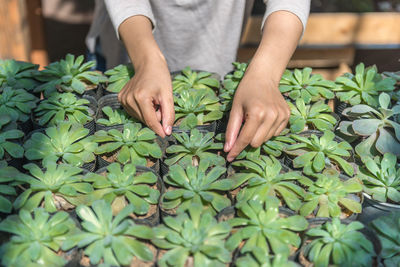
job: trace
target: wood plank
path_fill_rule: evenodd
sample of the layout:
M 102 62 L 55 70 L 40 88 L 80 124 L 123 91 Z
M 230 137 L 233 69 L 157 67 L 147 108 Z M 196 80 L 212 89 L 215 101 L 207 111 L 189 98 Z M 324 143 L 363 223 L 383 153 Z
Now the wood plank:
M 31 45 L 30 58 L 32 63 L 37 64 L 42 68 L 49 63 L 47 50 L 46 45 L 44 29 L 44 23 L 42 13 L 42 9 L 41 0 L 26 0 L 27 10 L 27 17 L 30 28 L 30 37 Z

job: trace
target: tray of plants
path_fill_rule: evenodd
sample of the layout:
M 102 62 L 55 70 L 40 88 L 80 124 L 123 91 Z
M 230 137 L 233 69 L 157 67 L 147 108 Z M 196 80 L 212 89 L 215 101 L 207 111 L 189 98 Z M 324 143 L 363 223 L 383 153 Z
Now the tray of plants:
M 400 258 L 398 237 L 400 217 L 400 99 L 399 72 L 381 74 L 376 67 L 356 66 L 354 74 L 346 73 L 334 81 L 326 80 L 310 68 L 286 70 L 278 86 L 292 111 L 286 129 L 257 148 L 246 147 L 232 163 L 226 162 L 223 150 L 224 135 L 234 94 L 247 68 L 247 63 L 234 62 L 232 71 L 222 78 L 210 72 L 193 70 L 189 67 L 171 75 L 176 118 L 171 136 L 161 139 L 152 130 L 128 115 L 119 102 L 117 94 L 136 73 L 131 65 L 120 65 L 103 73 L 91 70 L 96 62 L 84 62 L 83 56 L 69 56 L 40 70 L 34 64 L 12 60 L 0 60 L 0 266 L 159 266 L 163 267 L 222 266 L 315 266 L 319 267 L 338 266 L 399 266 Z

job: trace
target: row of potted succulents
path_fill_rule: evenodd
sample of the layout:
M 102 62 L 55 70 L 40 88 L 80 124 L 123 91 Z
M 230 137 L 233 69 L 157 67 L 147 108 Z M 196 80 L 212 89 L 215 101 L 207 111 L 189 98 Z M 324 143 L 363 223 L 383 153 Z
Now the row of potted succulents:
M 325 80 L 308 68 L 285 72 L 279 88 L 286 98 L 291 110 L 291 117 L 287 129 L 258 148 L 246 148 L 231 165 L 225 161 L 223 151 L 224 131 L 235 91 L 246 70 L 247 63 L 233 63 L 235 69 L 220 82 L 215 74 L 188 68 L 172 75 L 176 117 L 172 135 L 163 140 L 126 113 L 118 102 L 116 95 L 135 73 L 131 65 L 121 65 L 102 74 L 92 70 L 94 62 L 83 62 L 84 58 L 67 55 L 66 59 L 51 64 L 40 72 L 35 65 L 8 60 L 0 62 L 0 229 L 3 233 L 0 257 L 4 266 L 38 265 L 61 266 L 65 264 L 115 266 L 227 266 L 282 266 L 313 265 L 365 266 L 398 264 L 400 259 L 394 246 L 398 246 L 396 231 L 400 227 L 398 215 L 380 218 L 367 227 L 356 221 L 358 213 L 364 222 L 399 209 L 400 171 L 398 161 L 399 132 L 398 73 L 379 74 L 376 68 L 358 65 L 354 75 L 346 74 L 335 81 Z

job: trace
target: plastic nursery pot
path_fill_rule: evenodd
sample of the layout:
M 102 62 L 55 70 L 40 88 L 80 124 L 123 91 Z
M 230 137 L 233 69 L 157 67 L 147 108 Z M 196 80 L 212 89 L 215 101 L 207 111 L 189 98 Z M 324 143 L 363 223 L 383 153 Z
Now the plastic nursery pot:
M 31 118 L 30 117 L 27 121 L 23 122 L 17 122 L 17 129 L 21 130 L 26 135 L 30 133 L 34 128 L 33 126 L 33 122 Z
M 386 216 L 396 212 L 400 212 L 400 205 L 396 204 L 380 202 L 371 198 L 372 197 L 364 192 L 363 193 L 364 200 L 362 213 L 360 214 L 358 220 L 366 224 L 375 219 L 381 216 Z
M 100 84 L 95 87 L 91 88 L 88 88 L 83 94 L 84 98 L 86 96 L 94 97 L 97 101 L 98 100 L 103 96 L 104 86 L 104 85 L 100 83 Z
M 351 106 L 350 104 L 343 102 L 339 100 L 336 100 L 334 112 L 339 115 L 339 117 L 343 118 L 342 112 L 347 108 Z
M 230 111 L 226 112 L 224 112 L 224 114 L 222 118 L 220 120 L 216 121 L 216 127 L 215 132 L 216 134 L 225 133 L 226 131 L 227 126 L 229 119 L 229 115 Z
M 121 108 L 121 104 L 118 100 L 118 95 L 114 93 L 110 93 L 110 94 L 105 95 L 98 100 L 98 107 L 96 117 L 96 131 L 103 130 L 107 131 L 111 129 L 116 129 L 120 131 L 123 131 L 124 125 L 122 124 L 115 125 L 111 126 L 107 126 L 97 123 L 98 118 L 99 119 L 104 118 L 104 113 L 102 112 L 102 108 L 106 107 L 104 106 L 108 106 L 110 107 L 114 110 L 119 109 Z

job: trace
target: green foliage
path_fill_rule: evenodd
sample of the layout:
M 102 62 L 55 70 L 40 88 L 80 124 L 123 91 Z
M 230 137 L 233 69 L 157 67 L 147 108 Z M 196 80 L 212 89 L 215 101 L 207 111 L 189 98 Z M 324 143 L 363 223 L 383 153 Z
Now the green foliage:
M 229 111 L 231 108 L 233 100 L 234 95 L 238 86 L 244 75 L 248 65 L 247 63 L 233 62 L 234 69 L 233 73 L 229 74 L 226 75 L 222 83 L 223 85 L 220 89 L 219 97 L 221 100 L 222 105 L 221 108 L 224 111 Z
M 305 105 L 304 100 L 300 98 L 298 98 L 295 105 L 288 101 L 288 104 L 291 110 L 291 115 L 289 121 L 290 129 L 292 133 L 298 133 L 310 129 L 316 129 L 322 131 L 330 130 L 334 130 L 334 127 L 337 121 L 331 114 L 332 112 L 331 108 L 327 105 L 322 100 L 315 103 L 311 105 Z
M 32 90 L 33 88 L 37 86 L 38 82 L 34 79 L 35 73 L 39 67 L 38 65 L 26 62 L 11 60 L 0 60 L 0 87 L 9 86 L 13 88 L 20 88 L 28 90 Z
M 172 82 L 173 89 L 174 93 L 180 94 L 184 91 L 191 89 L 205 89 L 205 91 L 213 93 L 217 89 L 219 88 L 219 81 L 216 79 L 211 77 L 213 73 L 205 72 L 198 72 L 192 71 L 190 67 L 187 67 L 182 70 L 181 74 L 175 76 Z
M 201 160 L 198 166 L 188 166 L 184 168 L 178 164 L 174 165 L 169 168 L 169 173 L 164 178 L 165 183 L 166 183 L 174 188 L 166 192 L 162 197 L 162 207 L 165 209 L 172 209 L 179 206 L 179 210 L 185 210 L 193 203 L 197 203 L 208 208 L 212 208 L 214 213 L 222 210 L 222 209 L 231 205 L 231 201 L 223 195 L 223 191 L 228 191 L 232 189 L 233 181 L 230 179 L 221 179 L 221 176 L 226 172 L 226 168 L 220 166 L 210 167 L 212 163 L 207 160 Z
M 76 225 L 66 212 L 58 212 L 51 216 L 43 208 L 35 208 L 32 216 L 29 211 L 23 209 L 19 211 L 19 215 L 12 215 L 8 217 L 0 223 L 0 231 L 6 232 L 12 234 L 11 240 L 3 244 L 0 249 L 0 256 L 3 266 L 64 266 L 67 261 L 57 255 L 63 242 L 68 239 Z
M 13 121 L 26 122 L 30 117 L 31 112 L 36 106 L 37 98 L 31 94 L 26 92 L 24 89 L 14 89 L 10 87 L 5 87 L 0 90 L 0 115 L 8 115 Z
M 307 220 L 303 217 L 298 215 L 286 217 L 280 215 L 278 207 L 279 202 L 276 198 L 272 198 L 263 204 L 257 201 L 251 200 L 247 202 L 240 202 L 235 206 L 238 210 L 238 216 L 228 221 L 232 227 L 237 227 L 237 231 L 231 235 L 226 244 L 227 248 L 232 250 L 238 247 L 244 240 L 244 244 L 240 249 L 241 254 L 250 253 L 256 258 L 260 258 L 271 253 L 289 256 L 291 247 L 299 248 L 301 243 L 301 238 L 297 232 L 304 231 L 308 226 Z
M 298 267 L 298 265 L 294 262 L 287 259 L 289 258 L 285 255 L 279 254 L 273 256 L 266 254 L 264 254 L 260 248 L 256 247 L 255 246 L 253 253 L 254 254 L 247 253 L 243 256 L 240 257 L 235 260 L 235 266 L 240 267 L 294 267 Z M 254 256 L 256 253 L 257 257 Z
M 374 108 L 367 105 L 360 104 L 347 109 L 343 113 L 352 121 L 342 121 L 339 126 L 341 133 L 342 133 L 348 136 L 355 136 L 368 137 L 361 141 L 355 148 L 355 150 L 360 157 L 373 156 L 386 153 L 391 153 L 400 156 L 400 123 L 393 118 L 399 114 L 400 114 L 400 105 L 396 105 L 390 108 L 390 96 L 384 92 L 379 95 L 379 104 L 377 108 Z
M 94 188 L 97 189 L 93 194 L 95 199 L 103 199 L 110 204 L 114 215 L 118 214 L 121 210 L 129 204 L 133 206 L 133 212 L 139 215 L 146 215 L 148 212 L 151 204 L 154 205 L 158 204 L 160 192 L 152 187 L 157 181 L 157 177 L 153 172 L 149 171 L 138 173 L 138 172 L 134 164 L 128 164 L 122 167 L 119 163 L 112 163 L 107 168 L 106 174 L 101 174 L 90 173 L 86 176 L 85 181 L 89 181 L 93 183 Z
M 110 106 L 106 106 L 102 108 L 102 112 L 107 116 L 107 119 L 103 118 L 98 119 L 95 123 L 107 126 L 112 126 L 129 123 L 133 123 L 136 122 L 134 118 L 129 115 L 122 109 L 117 109 L 113 110 Z
M 78 205 L 83 204 L 88 200 L 84 197 L 94 190 L 89 183 L 83 181 L 82 170 L 81 168 L 65 164 L 57 164 L 54 162 L 48 162 L 44 165 L 45 170 L 32 163 L 24 165 L 24 168 L 33 176 L 24 178 L 18 181 L 29 184 L 29 188 L 19 195 L 14 204 L 14 206 L 17 210 L 21 208 L 30 211 L 37 207 L 43 207 L 48 212 L 54 212 L 61 209 L 67 210 L 73 208 Z
M 362 185 L 359 179 L 353 178 L 343 181 L 339 178 L 339 174 L 335 171 L 331 172 L 330 170 L 325 172 L 322 174 L 314 174 L 315 180 L 305 179 L 299 180 L 303 185 L 307 186 L 306 193 L 303 204 L 299 211 L 302 216 L 307 216 L 315 212 L 316 212 L 316 217 L 340 217 L 345 209 L 353 213 L 361 213 L 361 204 L 359 198 L 353 194 L 362 192 Z
M 22 146 L 14 141 L 16 141 L 24 136 L 23 132 L 12 127 L 8 127 L 11 122 L 11 118 L 7 115 L 0 114 L 0 159 L 6 159 L 5 154 L 6 153 L 13 158 L 22 158 L 24 154 L 24 150 Z
M 323 79 L 323 77 L 319 74 L 311 75 L 312 69 L 310 68 L 305 68 L 302 70 L 296 69 L 292 72 L 288 70 L 285 71 L 280 82 L 279 89 L 281 93 L 287 94 L 290 99 L 295 100 L 299 98 L 303 99 L 306 104 L 308 104 L 311 102 L 315 102 L 322 99 L 334 99 L 334 94 L 332 90 L 336 87 L 335 83 L 331 81 Z
M 365 104 L 374 107 L 378 107 L 378 96 L 380 92 L 385 91 L 393 91 L 394 89 L 395 80 L 391 78 L 383 78 L 378 72 L 376 66 L 365 68 L 364 64 L 362 62 L 356 66 L 355 75 L 347 73 L 343 76 L 337 78 L 336 82 L 339 86 L 335 87 L 336 95 L 340 101 L 350 104 L 352 106 L 360 104 Z
M 85 163 L 91 162 L 95 160 L 95 156 L 93 152 L 97 149 L 97 145 L 91 136 L 87 137 L 89 133 L 89 130 L 80 125 L 67 122 L 61 122 L 55 127 L 50 127 L 45 130 L 45 133 L 39 132 L 33 133 L 30 139 L 26 141 L 24 145 L 25 151 L 25 157 L 29 160 L 43 160 L 43 166 L 48 162 L 57 162 L 59 161 L 80 167 Z
M 187 89 L 189 90 L 184 90 L 178 95 L 174 95 L 175 111 L 175 123 L 179 122 L 180 129 L 191 129 L 198 125 L 203 125 L 217 120 L 222 118 L 223 114 L 220 108 L 219 98 L 213 93 L 209 93 L 204 89 Z
M 334 141 L 335 135 L 332 131 L 325 131 L 322 137 L 318 138 L 319 137 L 312 133 L 310 137 L 306 137 L 298 135 L 290 135 L 298 143 L 287 146 L 285 152 L 292 156 L 296 156 L 293 161 L 293 166 L 296 168 L 303 168 L 303 173 L 310 174 L 317 173 L 323 171 L 326 165 L 331 166 L 336 163 L 338 167 L 345 171 L 344 172 L 350 176 L 353 176 L 354 170 L 351 164 L 347 160 L 351 155 L 349 151 L 353 151 L 351 145 L 345 141 L 338 142 Z
M 357 221 L 346 224 L 342 224 L 338 218 L 334 218 L 331 222 L 327 222 L 324 224 L 311 229 L 306 232 L 306 235 L 311 242 L 305 246 L 304 255 L 317 267 L 338 266 L 361 266 L 365 267 L 369 266 L 373 266 L 372 256 L 376 256 L 372 244 L 361 232 L 357 231 L 365 227 Z
M 233 166 L 243 167 L 244 169 L 237 173 L 231 178 L 241 184 L 245 181 L 247 181 L 247 185 L 239 193 L 237 197 L 238 201 L 248 200 L 267 201 L 270 196 L 277 196 L 291 209 L 297 211 L 301 205 L 301 199 L 305 193 L 303 189 L 294 183 L 295 182 L 302 179 L 302 176 L 297 172 L 290 171 L 283 173 L 281 172 L 282 168 L 281 163 L 273 157 L 261 156 L 257 158 L 252 158 L 249 160 L 239 160 L 232 163 Z
M 126 65 L 122 64 L 117 66 L 112 69 L 106 71 L 104 74 L 108 76 L 108 85 L 106 89 L 107 91 L 115 93 L 119 93 L 131 78 L 134 76 L 135 72 L 131 63 Z
M 225 247 L 225 238 L 229 235 L 231 228 L 227 222 L 222 222 L 218 223 L 209 212 L 202 211 L 201 206 L 193 205 L 189 207 L 188 212 L 178 214 L 176 217 L 167 217 L 163 218 L 164 224 L 154 228 L 154 233 L 155 237 L 152 241 L 156 246 L 167 251 L 158 262 L 158 266 L 163 267 L 171 266 L 184 267 L 189 257 L 193 257 L 193 266 L 200 266 L 219 267 L 226 266 L 231 260 L 231 254 Z
M 386 216 L 382 216 L 375 220 L 370 223 L 373 229 L 377 234 L 381 244 L 382 248 L 380 256 L 383 260 L 384 266 L 390 267 L 391 266 L 398 266 L 400 259 L 400 240 L 399 236 L 400 230 L 400 213 L 396 212 Z
M 198 161 L 207 159 L 211 161 L 215 165 L 224 165 L 225 161 L 223 157 L 217 154 L 217 150 L 223 150 L 223 144 L 218 142 L 214 142 L 214 133 L 209 132 L 204 134 L 196 129 L 192 129 L 189 136 L 186 132 L 178 133 L 173 133 L 173 135 L 177 140 L 179 144 L 169 146 L 166 150 L 167 154 L 173 154 L 163 162 L 169 166 L 178 163 L 185 167 L 191 165 L 198 165 Z
M 74 94 L 70 93 L 53 93 L 48 99 L 44 99 L 38 106 L 34 111 L 39 125 L 45 126 L 56 126 L 59 122 L 67 120 L 73 123 L 85 124 L 94 119 L 91 117 L 95 114 L 90 114 L 88 105 L 90 102 L 85 99 L 78 99 Z
M 369 157 L 365 158 L 363 162 L 365 166 L 359 166 L 359 171 L 357 175 L 363 182 L 364 187 L 363 191 L 369 195 L 374 199 L 380 202 L 384 202 L 385 203 L 389 201 L 396 203 L 400 203 L 400 169 L 397 165 L 397 160 L 396 156 L 390 153 L 385 153 L 382 159 L 377 158 L 376 161 Z
M 77 207 L 76 212 L 79 217 L 82 221 L 82 230 L 69 238 L 63 244 L 62 249 L 67 250 L 77 246 L 84 249 L 84 254 L 90 257 L 90 263 L 97 266 L 102 261 L 99 266 L 114 266 L 129 265 L 134 256 L 142 260 L 149 261 L 153 260 L 153 254 L 147 246 L 137 239 L 151 239 L 153 235 L 151 228 L 143 225 L 137 225 L 131 220 L 126 218 L 132 213 L 134 209 L 131 205 L 126 206 L 117 216 L 113 217 L 110 204 L 102 200 L 98 200 L 93 203 L 92 208 L 85 206 L 81 206 Z
M 107 81 L 107 78 L 99 72 L 89 70 L 96 65 L 95 61 L 89 61 L 83 64 L 85 56 L 81 55 L 75 58 L 75 56 L 71 54 L 67 54 L 65 58 L 59 61 L 51 63 L 51 64 L 45 67 L 45 70 L 40 71 L 36 78 L 44 83 L 34 89 L 35 92 L 43 92 L 45 97 L 47 97 L 58 90 L 62 92 L 74 92 L 78 94 L 83 94 L 88 87 L 92 87 Z
M 102 130 L 95 133 L 94 137 L 94 141 L 100 144 L 95 153 L 100 155 L 114 152 L 118 152 L 117 161 L 123 164 L 130 162 L 137 165 L 146 166 L 147 162 L 146 159 L 151 157 L 157 159 L 161 158 L 162 154 L 160 147 L 155 141 L 156 137 L 155 133 L 147 127 L 142 127 L 141 123 L 128 123 L 124 125 L 123 132 L 113 129 L 106 131 Z

